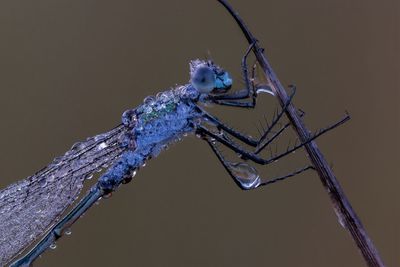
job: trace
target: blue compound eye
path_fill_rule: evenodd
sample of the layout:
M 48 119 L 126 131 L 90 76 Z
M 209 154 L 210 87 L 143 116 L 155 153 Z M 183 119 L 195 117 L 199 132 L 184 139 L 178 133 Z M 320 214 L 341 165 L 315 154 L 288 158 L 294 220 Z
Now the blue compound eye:
M 201 66 L 199 66 L 194 72 L 192 76 L 191 81 L 192 85 L 201 93 L 208 93 L 212 91 L 215 87 L 216 79 L 216 75 L 213 70 L 213 69 L 205 65 Z

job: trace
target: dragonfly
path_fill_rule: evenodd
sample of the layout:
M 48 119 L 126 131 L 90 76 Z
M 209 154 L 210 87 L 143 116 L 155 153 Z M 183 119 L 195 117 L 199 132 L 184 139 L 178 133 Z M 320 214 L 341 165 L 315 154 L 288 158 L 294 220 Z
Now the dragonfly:
M 232 90 L 233 80 L 228 72 L 210 60 L 195 59 L 190 62 L 190 79 L 188 83 L 145 98 L 142 104 L 123 113 L 121 123 L 109 131 L 89 138 L 72 146 L 70 150 L 30 177 L 12 184 L 0 191 L 0 266 L 8 264 L 29 247 L 37 242 L 29 252 L 14 262 L 9 266 L 31 266 L 40 255 L 53 246 L 88 209 L 99 200 L 108 196 L 121 185 L 129 183 L 140 168 L 149 160 L 156 157 L 166 148 L 189 134 L 194 134 L 208 144 L 235 183 L 243 190 L 250 190 L 286 179 L 314 168 L 309 165 L 282 176 L 269 179 L 262 179 L 255 168 L 249 162 L 259 165 L 268 165 L 291 153 L 347 120 L 346 118 L 313 134 L 308 141 L 294 145 L 283 152 L 272 155 L 268 158 L 264 158 L 259 154 L 289 128 L 290 124 L 278 124 L 289 102 L 277 114 L 267 129 L 257 138 L 240 132 L 206 111 L 206 105 L 220 105 L 238 108 L 251 109 L 257 105 L 257 96 L 261 93 L 274 93 L 267 87 L 254 84 L 254 75 L 249 74 L 247 59 L 254 44 L 247 49 L 242 59 L 241 66 L 245 89 Z M 65 214 L 67 210 L 78 198 L 85 182 L 102 169 L 107 169 L 72 210 Z M 220 146 L 224 146 L 240 156 L 234 163 L 223 156 Z M 248 145 L 252 149 L 246 149 L 241 143 Z M 289 103 L 294 95 L 295 87 L 293 89 Z M 279 130 L 271 131 L 279 125 Z

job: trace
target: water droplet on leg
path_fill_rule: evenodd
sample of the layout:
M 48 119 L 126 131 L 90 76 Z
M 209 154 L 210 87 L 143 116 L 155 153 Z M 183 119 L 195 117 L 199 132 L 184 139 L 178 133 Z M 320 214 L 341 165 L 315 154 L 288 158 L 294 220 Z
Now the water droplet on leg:
M 245 163 L 228 163 L 227 166 L 228 167 L 232 174 L 236 179 L 242 186 L 243 188 L 248 189 L 255 188 L 260 185 L 261 182 L 260 177 L 256 169 L 253 167 Z

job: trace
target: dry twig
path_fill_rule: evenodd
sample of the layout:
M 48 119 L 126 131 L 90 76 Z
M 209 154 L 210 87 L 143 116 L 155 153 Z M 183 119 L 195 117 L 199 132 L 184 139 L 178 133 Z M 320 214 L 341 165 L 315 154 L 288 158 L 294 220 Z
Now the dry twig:
M 315 141 L 312 141 L 305 145 L 306 151 L 319 176 L 322 183 L 329 195 L 334 209 L 338 217 L 340 223 L 349 231 L 361 252 L 368 266 L 384 266 L 383 262 L 357 215 L 351 206 L 340 185 L 329 165 L 320 151 Z M 274 93 L 282 107 L 288 102 L 289 98 L 284 87 L 278 79 L 267 59 L 262 48 L 258 44 L 256 39 L 252 34 L 236 11 L 228 4 L 226 0 L 216 0 L 224 6 L 237 22 L 250 45 L 254 42 L 253 51 L 259 63 L 265 74 Z M 302 142 L 309 140 L 310 136 L 310 132 L 306 127 L 293 104 L 291 102 L 286 109 L 286 114 L 293 128 Z

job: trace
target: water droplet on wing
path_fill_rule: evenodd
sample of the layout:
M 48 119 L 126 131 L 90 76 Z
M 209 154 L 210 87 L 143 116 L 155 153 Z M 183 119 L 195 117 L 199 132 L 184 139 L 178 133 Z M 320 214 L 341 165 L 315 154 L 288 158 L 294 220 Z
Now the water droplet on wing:
M 44 177 L 43 179 L 39 180 L 39 183 L 41 187 L 45 187 L 47 185 L 47 181 Z
M 104 142 L 103 142 L 101 143 L 97 146 L 97 150 L 101 150 L 109 146 Z

